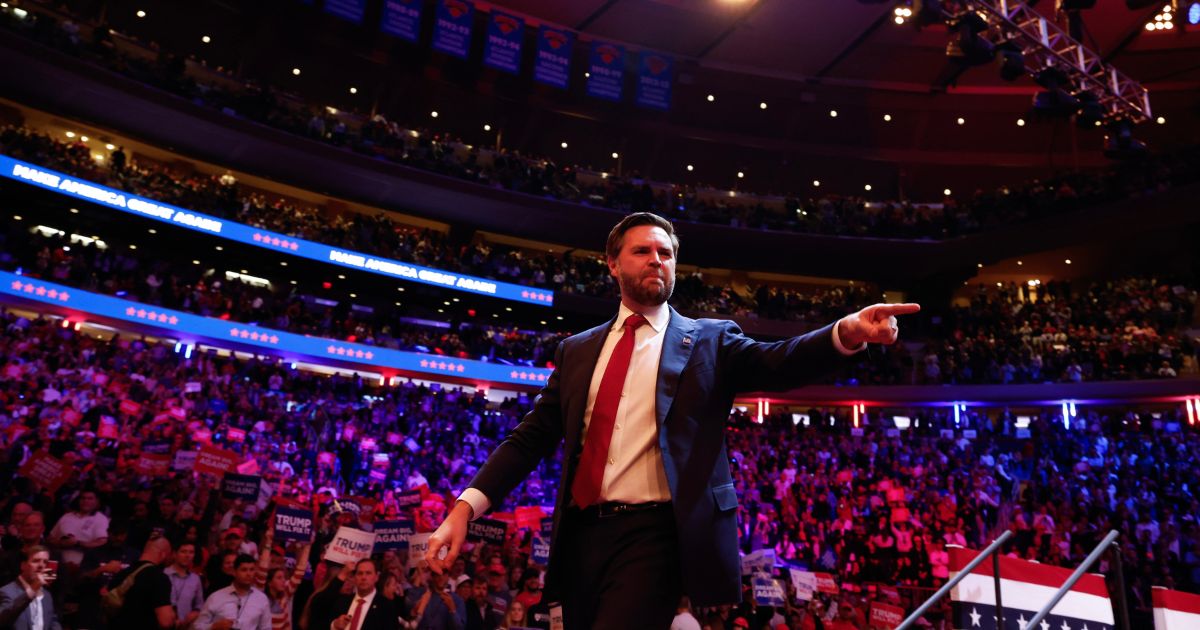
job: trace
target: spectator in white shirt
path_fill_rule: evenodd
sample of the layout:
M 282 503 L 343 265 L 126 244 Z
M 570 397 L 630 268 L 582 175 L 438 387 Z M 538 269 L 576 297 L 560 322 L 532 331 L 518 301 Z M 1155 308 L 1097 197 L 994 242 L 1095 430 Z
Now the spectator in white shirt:
M 91 490 L 83 490 L 77 498 L 77 509 L 62 516 L 52 530 L 49 539 L 52 545 L 61 549 L 63 563 L 81 565 L 84 553 L 88 550 L 103 546 L 107 542 L 109 519 L 99 511 L 100 503 L 97 494 Z

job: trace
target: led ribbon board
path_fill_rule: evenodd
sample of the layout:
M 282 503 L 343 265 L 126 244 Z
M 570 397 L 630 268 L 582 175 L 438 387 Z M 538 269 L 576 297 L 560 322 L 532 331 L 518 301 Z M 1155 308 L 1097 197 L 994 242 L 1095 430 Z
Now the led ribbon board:
M 383 369 L 425 374 L 430 378 L 450 376 L 489 382 L 538 386 L 546 383 L 552 370 L 545 368 L 516 367 L 484 362 L 395 350 L 368 345 L 302 335 L 181 312 L 85 291 L 50 282 L 0 271 L 0 293 L 107 318 L 153 326 L 185 341 L 204 340 L 217 344 L 231 342 L 265 349 L 276 356 L 300 355 L 320 361 L 340 360 Z
M 172 206 L 24 162 L 0 154 L 0 174 L 8 178 L 131 214 L 257 247 L 389 277 L 509 300 L 552 307 L 554 295 L 552 291 L 448 272 L 332 247 L 316 242 L 300 239 Z

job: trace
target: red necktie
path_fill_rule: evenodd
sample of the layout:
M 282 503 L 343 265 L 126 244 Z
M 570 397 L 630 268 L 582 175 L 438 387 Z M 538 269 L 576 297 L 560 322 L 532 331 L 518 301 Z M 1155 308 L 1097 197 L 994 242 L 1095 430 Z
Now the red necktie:
M 363 605 L 365 604 L 365 599 L 360 597 L 356 601 L 355 611 L 352 617 L 349 628 L 348 630 L 359 630 L 359 625 L 362 614 Z
M 599 498 L 614 425 L 634 346 L 636 329 L 648 321 L 643 316 L 635 313 L 624 321 L 624 334 L 615 347 L 604 372 L 592 410 L 585 442 L 572 487 L 572 495 L 577 505 L 582 508 L 593 504 Z

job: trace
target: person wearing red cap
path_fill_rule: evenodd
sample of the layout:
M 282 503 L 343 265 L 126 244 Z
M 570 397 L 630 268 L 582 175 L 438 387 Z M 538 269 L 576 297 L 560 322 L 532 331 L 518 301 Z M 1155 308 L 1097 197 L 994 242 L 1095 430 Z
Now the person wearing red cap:
M 611 229 L 606 246 L 607 267 L 620 286 L 621 302 L 616 316 L 605 324 L 564 340 L 556 350 L 555 368 L 529 414 L 494 451 L 429 541 L 426 557 L 433 571 L 443 571 L 457 556 L 465 540 L 468 522 L 499 503 L 544 459 L 563 446 L 563 474 L 554 512 L 546 590 L 547 601 L 560 601 L 566 628 L 668 628 L 681 594 L 704 606 L 739 601 L 741 596 L 736 515 L 738 502 L 725 445 L 725 427 L 734 398 L 739 392 L 788 390 L 824 375 L 871 342 L 891 344 L 898 340 L 897 316 L 919 311 L 917 304 L 875 304 L 805 335 L 774 343 L 760 343 L 745 336 L 733 321 L 685 318 L 667 304 L 674 288 L 679 240 L 671 223 L 660 216 L 640 211 L 626 216 Z

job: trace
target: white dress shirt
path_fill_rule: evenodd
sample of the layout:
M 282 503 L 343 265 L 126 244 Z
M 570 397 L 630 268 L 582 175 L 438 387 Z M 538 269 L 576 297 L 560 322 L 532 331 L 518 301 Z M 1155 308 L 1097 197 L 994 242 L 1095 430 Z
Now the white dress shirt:
M 361 606 L 362 610 L 357 626 L 351 625 L 347 625 L 347 630 L 360 630 L 365 621 L 367 615 L 377 591 L 377 588 L 367 595 L 360 598 L 364 600 L 362 604 L 357 604 L 360 597 L 356 589 L 354 590 L 350 606 L 345 614 L 349 615 L 350 619 L 353 620 L 356 608 L 356 606 Z
M 635 342 L 614 425 L 599 501 L 616 501 L 626 503 L 664 502 L 671 499 L 658 441 L 658 430 L 655 403 L 658 372 L 665 332 L 670 318 L 670 311 L 664 303 L 641 313 L 649 323 L 636 329 Z M 591 379 L 584 416 L 584 441 L 598 390 L 606 368 L 617 343 L 624 334 L 624 322 L 633 312 L 622 302 L 617 317 L 607 335 Z M 472 519 L 481 517 L 491 506 L 490 499 L 475 487 L 466 489 L 458 498 L 472 506 Z M 850 355 L 865 349 L 866 343 L 855 349 L 847 349 L 842 343 L 835 323 L 832 333 L 833 344 L 841 354 Z
M 20 583 L 25 590 L 27 595 L 30 595 L 31 599 L 27 609 L 29 613 L 30 630 L 44 630 L 45 626 L 44 612 L 42 602 L 46 592 L 44 588 L 38 588 L 36 591 L 21 578 L 19 578 Z

